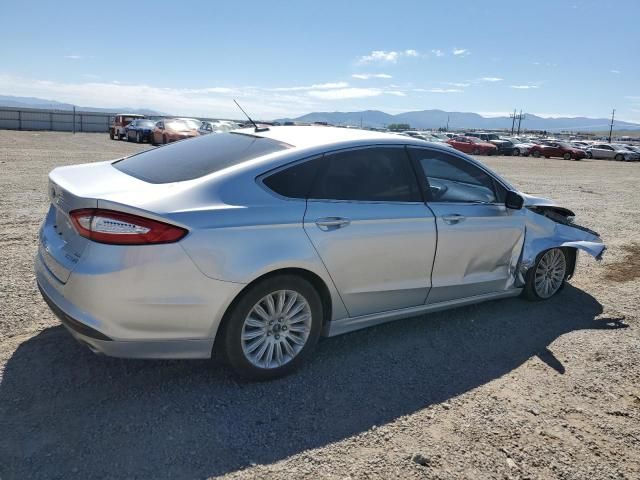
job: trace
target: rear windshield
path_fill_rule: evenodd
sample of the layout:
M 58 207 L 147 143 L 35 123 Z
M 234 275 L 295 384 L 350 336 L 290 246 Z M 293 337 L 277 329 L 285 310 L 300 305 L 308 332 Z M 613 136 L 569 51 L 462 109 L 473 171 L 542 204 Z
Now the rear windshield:
M 239 133 L 221 133 L 214 135 L 207 135 L 152 149 L 123 159 L 113 163 L 114 167 L 122 172 L 141 180 L 156 184 L 176 182 L 195 179 L 237 164 L 265 155 L 292 147 L 290 145 L 270 139 Z

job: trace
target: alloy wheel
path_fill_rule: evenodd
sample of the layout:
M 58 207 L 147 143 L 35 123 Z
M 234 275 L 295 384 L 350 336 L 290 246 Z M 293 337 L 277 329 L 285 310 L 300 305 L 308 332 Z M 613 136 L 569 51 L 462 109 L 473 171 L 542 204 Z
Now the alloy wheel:
M 554 295 L 561 287 L 565 277 L 566 271 L 566 261 L 564 253 L 558 247 L 547 251 L 539 261 L 535 271 L 534 286 L 536 294 L 541 298 L 546 299 Z
M 254 305 L 245 319 L 241 332 L 242 349 L 245 357 L 253 366 L 264 369 L 271 369 L 280 367 L 290 362 L 302 351 L 310 335 L 312 323 L 312 315 L 309 303 L 300 293 L 290 290 L 278 290 L 267 295 Z

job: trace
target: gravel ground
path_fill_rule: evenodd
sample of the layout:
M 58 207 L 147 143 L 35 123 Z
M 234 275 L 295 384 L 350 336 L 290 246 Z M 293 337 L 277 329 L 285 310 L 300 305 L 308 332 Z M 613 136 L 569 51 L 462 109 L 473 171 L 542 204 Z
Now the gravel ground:
M 0 131 L 0 290 L 0 478 L 203 478 L 226 475 L 232 478 L 560 478 L 565 479 L 640 478 L 640 208 L 640 164 L 484 156 L 487 163 L 526 192 L 551 197 L 577 212 L 578 222 L 600 232 L 610 248 L 601 264 L 582 254 L 575 279 L 561 294 L 546 302 L 529 303 L 519 299 L 502 300 L 406 320 L 322 341 L 313 359 L 302 370 L 286 378 L 266 383 L 241 383 L 219 364 L 203 361 L 128 361 L 95 356 L 74 341 L 58 323 L 38 294 L 32 269 L 38 226 L 46 210 L 46 175 L 54 166 L 110 159 L 149 147 L 108 140 L 107 135 Z

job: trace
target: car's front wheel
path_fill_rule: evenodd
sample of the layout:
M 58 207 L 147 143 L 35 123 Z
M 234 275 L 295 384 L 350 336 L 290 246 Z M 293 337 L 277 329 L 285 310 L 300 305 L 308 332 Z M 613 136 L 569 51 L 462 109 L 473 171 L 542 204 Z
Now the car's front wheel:
M 539 151 L 537 150 L 535 150 L 532 155 L 536 158 L 539 158 L 541 155 Z
M 530 300 L 546 300 L 556 294 L 563 286 L 567 277 L 567 258 L 563 249 L 559 248 L 552 248 L 540 254 L 534 266 L 528 271 L 526 283 L 523 292 L 524 296 Z
M 512 152 L 512 156 L 520 156 L 520 150 L 517 148 L 515 148 Z
M 568 153 L 564 153 L 563 158 L 566 160 L 570 160 L 572 158 L 571 154 L 567 152 Z
M 293 371 L 309 356 L 318 341 L 322 325 L 323 309 L 321 298 L 313 285 L 303 278 L 292 275 L 278 275 L 259 282 L 247 289 L 226 317 L 219 333 L 223 355 L 229 364 L 242 376 L 258 380 L 264 380 L 281 376 Z

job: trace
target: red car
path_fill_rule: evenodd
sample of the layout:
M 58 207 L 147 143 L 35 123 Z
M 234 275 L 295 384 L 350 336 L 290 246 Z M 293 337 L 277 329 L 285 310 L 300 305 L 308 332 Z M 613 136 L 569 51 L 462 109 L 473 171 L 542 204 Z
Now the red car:
M 575 148 L 567 143 L 555 141 L 544 141 L 539 144 L 537 144 L 530 148 L 530 155 L 538 158 L 542 156 L 546 158 L 555 157 L 561 157 L 567 160 L 573 159 L 574 160 L 578 160 L 586 158 L 586 151 Z
M 494 144 L 482 141 L 481 139 L 475 137 L 461 136 L 457 136 L 447 141 L 452 147 L 465 153 L 470 154 L 477 155 L 481 154 L 490 155 L 496 154 L 498 149 Z

